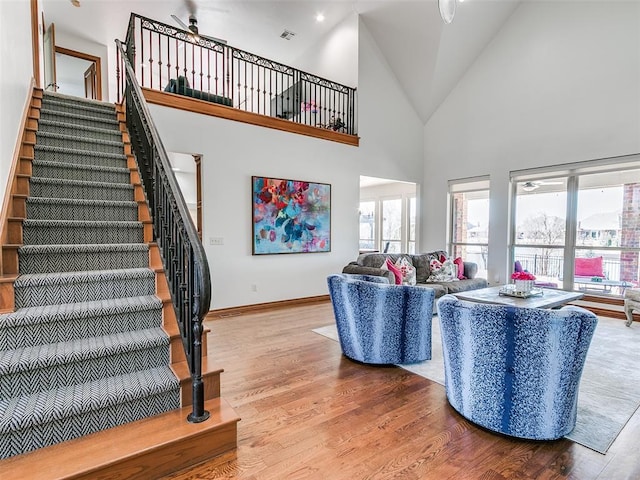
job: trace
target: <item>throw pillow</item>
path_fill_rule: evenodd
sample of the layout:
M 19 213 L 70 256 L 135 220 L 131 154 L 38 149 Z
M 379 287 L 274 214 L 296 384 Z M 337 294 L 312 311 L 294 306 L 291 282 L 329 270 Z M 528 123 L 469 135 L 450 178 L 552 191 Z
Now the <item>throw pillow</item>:
M 409 285 L 416 285 L 416 270 L 411 263 L 406 257 L 401 257 L 396 261 L 395 265 L 400 271 L 402 275 L 402 284 Z
M 435 262 L 432 261 L 432 268 L 430 278 L 426 281 L 431 282 L 444 282 L 457 281 L 459 280 L 457 275 L 458 271 L 458 267 L 454 264 L 452 260 L 448 259 L 441 263 L 440 268 L 434 269 L 433 267 Z
M 592 277 L 605 277 L 603 269 L 603 256 L 588 258 L 575 258 L 575 276 Z
M 392 272 L 394 276 L 396 285 L 401 285 L 402 283 L 402 274 L 399 268 L 394 265 L 392 261 L 391 261 L 388 257 L 380 268 L 384 270 L 388 270 Z
M 461 257 L 458 257 L 452 262 L 457 265 L 457 277 L 460 281 L 467 278 L 464 276 L 464 265 L 463 261 Z

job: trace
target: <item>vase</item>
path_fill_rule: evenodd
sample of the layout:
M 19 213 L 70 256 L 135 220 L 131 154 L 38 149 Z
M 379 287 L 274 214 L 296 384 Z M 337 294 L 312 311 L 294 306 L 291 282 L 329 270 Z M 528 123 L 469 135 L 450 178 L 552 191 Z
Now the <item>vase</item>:
M 515 280 L 515 291 L 518 293 L 528 293 L 533 289 L 534 281 L 532 280 Z

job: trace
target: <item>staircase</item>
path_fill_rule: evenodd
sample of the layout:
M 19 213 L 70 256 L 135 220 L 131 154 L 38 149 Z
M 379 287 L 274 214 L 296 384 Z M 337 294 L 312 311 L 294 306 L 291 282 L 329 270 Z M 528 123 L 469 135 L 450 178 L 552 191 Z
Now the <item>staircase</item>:
M 127 139 L 121 116 L 113 105 L 38 91 L 32 103 L 32 117 L 36 118 L 37 130 L 31 165 L 20 169 L 29 172 L 28 194 L 14 193 L 13 211 L 24 211 L 25 218 L 10 218 L 15 245 L 4 246 L 3 250 L 17 250 L 18 275 L 13 283 L 15 311 L 0 315 L 0 459 L 0 470 L 5 472 L 23 457 L 30 461 L 28 452 L 44 457 L 48 446 L 58 459 L 67 440 L 76 455 L 83 438 L 99 442 L 100 436 L 118 431 L 113 439 L 126 437 L 138 425 L 152 431 L 147 417 L 171 415 L 188 405 L 189 378 L 159 256 L 152 241 L 149 216 L 130 148 L 122 141 Z M 220 371 L 204 361 L 207 408 L 213 408 L 211 424 L 198 430 L 213 431 L 217 421 L 223 427 L 226 447 L 211 446 L 211 453 L 227 450 L 231 431 L 235 448 L 235 426 L 239 418 L 218 398 Z M 184 457 L 175 468 L 185 467 Z

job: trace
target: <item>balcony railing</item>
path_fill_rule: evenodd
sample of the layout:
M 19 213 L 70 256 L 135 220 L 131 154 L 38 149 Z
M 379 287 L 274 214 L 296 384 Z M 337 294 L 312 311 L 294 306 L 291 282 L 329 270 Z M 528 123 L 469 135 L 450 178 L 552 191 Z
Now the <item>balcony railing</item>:
M 353 135 L 357 135 L 356 106 L 356 89 L 343 85 L 184 30 L 131 13 L 126 42 L 127 52 L 133 52 L 135 73 L 139 84 L 143 87 L 182 95 L 249 112 L 278 118 L 297 123 Z

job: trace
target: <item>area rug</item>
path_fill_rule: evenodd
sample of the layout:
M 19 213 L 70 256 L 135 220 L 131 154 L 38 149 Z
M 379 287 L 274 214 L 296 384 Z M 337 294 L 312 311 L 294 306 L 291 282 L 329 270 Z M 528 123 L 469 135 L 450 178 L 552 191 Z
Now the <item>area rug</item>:
M 580 385 L 576 427 L 566 438 L 598 452 L 604 454 L 640 405 L 640 325 L 634 323 L 631 328 L 624 326 L 624 321 L 599 316 L 599 321 L 587 357 Z M 434 316 L 432 336 L 432 360 L 412 365 L 398 365 L 403 368 L 440 384 L 444 385 L 444 372 L 440 331 L 438 318 Z M 338 341 L 336 326 L 333 324 L 312 330 L 333 340 Z

